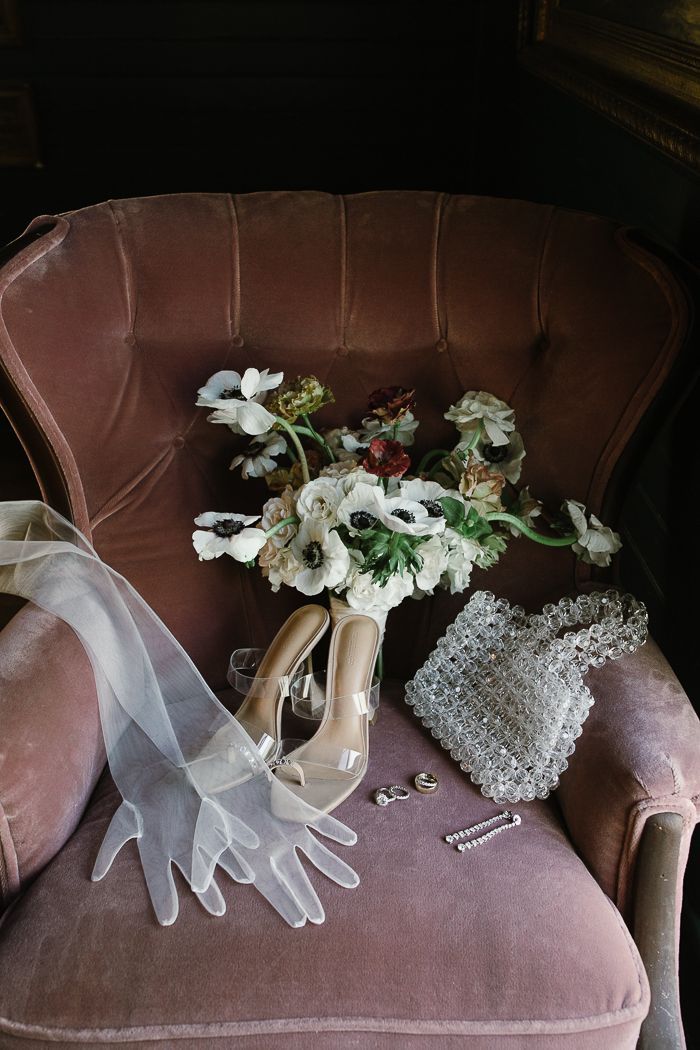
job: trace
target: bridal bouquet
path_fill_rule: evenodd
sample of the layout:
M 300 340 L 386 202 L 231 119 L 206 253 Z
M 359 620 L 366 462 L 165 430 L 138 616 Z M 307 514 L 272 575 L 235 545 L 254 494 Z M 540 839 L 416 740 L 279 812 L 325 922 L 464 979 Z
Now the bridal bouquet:
M 413 466 L 410 453 L 417 427 L 415 390 L 394 386 L 377 389 L 369 396 L 368 413 L 357 428 L 316 429 L 311 417 L 334 399 L 333 392 L 311 375 L 283 382 L 284 374 L 248 368 L 242 376 L 233 371 L 218 371 L 198 392 L 197 405 L 210 409 L 209 420 L 251 437 L 250 447 L 233 459 L 230 469 L 240 469 L 244 478 L 264 478 L 271 493 L 258 515 L 229 512 L 206 512 L 197 517 L 193 543 L 201 561 L 227 555 L 251 567 L 257 564 L 275 592 L 284 584 L 310 596 L 326 590 L 357 611 L 381 617 L 407 597 L 420 598 L 441 587 L 458 594 L 468 587 L 473 566 L 486 570 L 498 560 L 512 538 L 522 536 L 548 546 L 570 546 L 579 559 L 605 567 L 621 545 L 619 536 L 573 499 L 566 499 L 557 513 L 548 513 L 527 487 L 517 488 L 525 450 L 511 407 L 490 393 L 469 390 L 444 413 L 458 431 L 453 449 L 432 449 Z

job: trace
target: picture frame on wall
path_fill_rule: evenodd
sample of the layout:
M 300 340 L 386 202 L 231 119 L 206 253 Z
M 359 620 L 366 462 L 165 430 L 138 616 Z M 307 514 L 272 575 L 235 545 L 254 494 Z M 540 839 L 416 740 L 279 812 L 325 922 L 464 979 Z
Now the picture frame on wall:
M 20 38 L 19 21 L 16 0 L 0 0 L 0 46 L 10 46 L 20 44 Z
M 700 171 L 700 5 L 694 0 L 657 0 L 652 4 L 642 4 L 635 0 L 519 0 L 519 62 L 526 70 L 560 88 L 694 171 Z

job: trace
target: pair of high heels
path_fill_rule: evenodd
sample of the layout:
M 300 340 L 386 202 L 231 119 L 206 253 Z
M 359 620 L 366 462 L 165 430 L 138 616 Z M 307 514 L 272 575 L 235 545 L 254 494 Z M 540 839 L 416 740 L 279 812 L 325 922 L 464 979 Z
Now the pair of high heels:
M 319 605 L 307 605 L 295 611 L 278 632 L 267 651 L 244 649 L 232 653 L 228 681 L 246 697 L 235 715 L 275 774 L 289 790 L 318 810 L 330 813 L 356 789 L 365 774 L 369 758 L 368 721 L 377 704 L 379 687 L 373 676 L 382 633 L 375 619 L 361 614 L 348 614 L 336 623 L 331 636 L 326 673 L 303 674 L 303 665 L 330 625 L 329 612 Z M 312 737 L 283 755 L 282 710 L 288 696 L 296 714 L 321 721 Z

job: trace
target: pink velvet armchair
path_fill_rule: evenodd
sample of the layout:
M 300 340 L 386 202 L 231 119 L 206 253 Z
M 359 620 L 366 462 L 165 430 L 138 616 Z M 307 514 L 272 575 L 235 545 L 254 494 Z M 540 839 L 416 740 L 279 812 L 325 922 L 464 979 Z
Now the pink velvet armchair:
M 104 882 L 89 881 L 95 855 L 118 799 L 105 766 L 93 678 L 87 657 L 68 628 L 27 604 L 0 634 L 0 1037 L 1 1050 L 53 1047 L 204 1048 L 416 1048 L 629 1050 L 638 1046 L 683 1046 L 675 975 L 682 876 L 700 795 L 700 727 L 686 696 L 652 639 L 636 654 L 588 675 L 596 703 L 555 797 L 519 806 L 523 825 L 474 854 L 460 855 L 441 840 L 446 832 L 489 817 L 495 810 L 420 726 L 403 702 L 401 683 L 418 666 L 462 602 L 446 595 L 402 607 L 389 620 L 387 664 L 397 684 L 385 687 L 365 784 L 337 812 L 360 836 L 348 858 L 362 878 L 352 894 L 325 882 L 326 924 L 290 931 L 251 886 L 227 885 L 227 915 L 214 919 L 182 885 L 180 918 L 165 930 L 153 918 L 133 842 L 121 853 Z M 130 580 L 170 627 L 223 700 L 228 653 L 237 646 L 266 643 L 297 600 L 227 559 L 199 564 L 191 546 L 192 518 L 201 511 L 256 508 L 262 492 L 227 471 L 235 439 L 194 406 L 195 391 L 215 370 L 253 365 L 296 373 L 313 371 L 337 393 L 327 418 L 355 421 L 363 412 L 368 391 L 391 382 L 418 387 L 421 449 L 450 440 L 443 408 L 468 388 L 491 390 L 514 406 L 528 449 L 524 479 L 546 500 L 574 494 L 596 512 L 615 507 L 617 464 L 674 365 L 687 327 L 685 299 L 666 266 L 611 221 L 522 202 L 420 192 L 379 192 L 342 198 L 316 192 L 244 194 L 185 194 L 108 202 L 64 215 L 39 217 L 7 252 L 0 270 L 0 399 L 32 463 L 43 497 L 91 537 L 100 555 Z M 535 607 L 592 582 L 568 551 L 544 550 L 517 540 L 495 570 L 473 583 Z M 439 774 L 440 791 L 382 810 L 370 802 L 373 787 L 408 781 L 423 768 Z

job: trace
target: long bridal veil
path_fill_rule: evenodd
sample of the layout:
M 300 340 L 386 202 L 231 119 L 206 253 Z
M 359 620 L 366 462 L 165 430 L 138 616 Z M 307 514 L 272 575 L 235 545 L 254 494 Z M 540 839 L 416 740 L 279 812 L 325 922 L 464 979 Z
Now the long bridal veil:
M 314 831 L 345 845 L 357 838 L 344 824 L 301 801 L 273 776 L 244 729 L 215 697 L 179 643 L 129 583 L 101 560 L 85 537 L 59 514 L 40 501 L 0 502 L 0 590 L 25 598 L 65 621 L 75 632 L 87 652 L 95 675 L 100 715 L 110 770 L 123 799 L 112 819 L 94 864 L 93 880 L 103 878 L 124 843 L 135 838 L 150 897 L 159 923 L 169 925 L 177 918 L 178 900 L 171 866 L 175 863 L 207 911 L 219 915 L 225 911 L 224 899 L 214 878 L 217 866 L 238 882 L 252 883 L 291 926 L 324 922 L 324 910 L 298 856 L 300 850 L 319 870 L 341 886 L 354 887 L 359 880 L 355 872 L 315 837 Z

